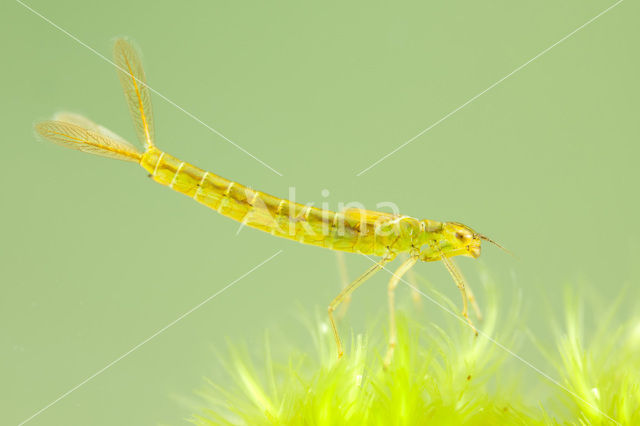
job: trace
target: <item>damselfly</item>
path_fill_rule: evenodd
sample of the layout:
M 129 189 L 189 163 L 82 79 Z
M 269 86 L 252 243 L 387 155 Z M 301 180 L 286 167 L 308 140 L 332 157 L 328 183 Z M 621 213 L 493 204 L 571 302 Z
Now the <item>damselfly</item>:
M 35 128 L 40 135 L 63 146 L 106 157 L 138 163 L 147 171 L 153 180 L 188 196 L 223 215 L 256 229 L 303 243 L 336 250 L 380 257 L 379 261 L 343 289 L 330 304 L 328 310 L 329 318 L 336 342 L 338 357 L 343 357 L 343 348 L 333 314 L 339 304 L 358 287 L 401 253 L 407 253 L 408 257 L 393 274 L 388 286 L 390 318 L 390 341 L 385 363 L 390 363 L 396 341 L 394 299 L 394 290 L 404 274 L 419 261 L 442 261 L 458 286 L 463 300 L 462 314 L 475 331 L 468 314 L 468 303 L 471 303 L 480 318 L 480 311 L 473 295 L 459 270 L 450 258 L 459 255 L 477 258 L 480 254 L 482 240 L 494 242 L 460 223 L 417 219 L 412 217 L 360 209 L 348 209 L 341 212 L 334 212 L 292 202 L 247 187 L 182 161 L 158 149 L 155 144 L 150 92 L 138 54 L 129 42 L 119 38 L 114 46 L 114 59 L 129 108 L 133 118 L 138 138 L 144 146 L 144 152 L 107 129 L 80 115 L 60 112 L 50 121 L 38 123 Z

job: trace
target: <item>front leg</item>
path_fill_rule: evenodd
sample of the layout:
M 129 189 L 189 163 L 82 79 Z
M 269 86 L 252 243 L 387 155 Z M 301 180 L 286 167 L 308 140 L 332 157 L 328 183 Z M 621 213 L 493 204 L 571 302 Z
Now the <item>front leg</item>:
M 463 309 L 462 314 L 463 316 L 474 331 L 476 337 L 478 336 L 478 332 L 476 328 L 470 318 L 468 314 L 468 298 L 467 287 L 464 279 L 461 273 L 451 259 L 442 254 L 441 259 L 444 264 L 452 277 L 456 283 L 461 293 L 463 302 Z M 475 297 L 474 302 L 475 304 Z

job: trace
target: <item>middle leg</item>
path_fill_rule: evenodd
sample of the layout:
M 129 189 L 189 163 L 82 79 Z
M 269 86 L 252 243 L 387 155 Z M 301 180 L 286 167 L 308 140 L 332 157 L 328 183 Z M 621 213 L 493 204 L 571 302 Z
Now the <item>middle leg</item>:
M 401 264 L 393 274 L 388 285 L 388 297 L 390 321 L 389 338 L 388 349 L 384 361 L 384 367 L 386 368 L 390 365 L 397 342 L 397 333 L 395 317 L 395 289 L 404 274 L 408 272 L 415 264 L 419 258 L 417 255 L 412 255 Z
M 333 313 L 340 304 L 343 301 L 350 296 L 353 291 L 377 272 L 384 267 L 384 265 L 393 259 L 395 255 L 389 254 L 381 259 L 381 260 L 371 267 L 347 286 L 333 299 L 328 308 L 328 313 L 329 319 L 334 335 L 336 343 L 338 359 L 339 359 L 343 356 L 344 352 L 342 344 L 334 317 Z

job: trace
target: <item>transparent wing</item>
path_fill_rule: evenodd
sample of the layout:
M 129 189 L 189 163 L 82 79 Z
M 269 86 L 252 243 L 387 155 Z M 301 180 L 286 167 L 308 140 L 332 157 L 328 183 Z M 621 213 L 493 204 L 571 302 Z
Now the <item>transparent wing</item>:
M 356 208 L 347 208 L 338 214 L 343 216 L 345 223 L 354 228 L 366 233 L 371 226 L 375 233 L 383 226 L 386 224 L 391 224 L 400 217 L 392 214 Z
M 126 100 L 133 118 L 138 138 L 144 145 L 147 148 L 154 145 L 154 138 L 153 119 L 149 89 L 146 84 L 146 80 L 139 54 L 133 46 L 127 41 L 123 39 L 119 39 L 115 42 L 114 49 L 114 58 L 115 62 L 118 67 L 118 73 L 125 95 Z
M 132 161 L 136 162 L 140 160 L 141 155 L 139 151 L 129 144 L 108 137 L 91 130 L 72 123 L 60 121 L 47 121 L 36 124 L 35 128 L 38 133 L 45 138 L 59 145 L 85 152 L 105 157 L 128 161 Z
M 347 220 L 348 219 L 353 220 L 358 222 L 363 221 L 369 223 L 378 223 L 382 221 L 397 219 L 400 216 L 389 213 L 376 211 L 374 211 L 356 208 L 347 208 L 341 212 Z
M 86 117 L 79 114 L 68 112 L 59 112 L 54 115 L 53 120 L 69 123 L 79 126 L 97 133 L 108 138 L 115 140 L 130 147 L 134 151 L 139 151 L 136 147 L 117 134 L 110 130 L 94 122 Z

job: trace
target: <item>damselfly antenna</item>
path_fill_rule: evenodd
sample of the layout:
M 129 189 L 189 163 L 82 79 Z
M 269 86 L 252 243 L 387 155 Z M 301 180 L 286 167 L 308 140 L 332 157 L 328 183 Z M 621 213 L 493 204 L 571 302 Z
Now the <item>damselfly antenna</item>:
M 501 249 L 508 254 L 514 257 L 516 257 L 513 253 L 495 241 L 486 236 L 481 234 L 477 234 L 477 236 L 483 240 L 484 240 L 495 245 L 496 246 Z

